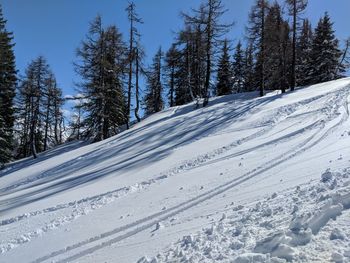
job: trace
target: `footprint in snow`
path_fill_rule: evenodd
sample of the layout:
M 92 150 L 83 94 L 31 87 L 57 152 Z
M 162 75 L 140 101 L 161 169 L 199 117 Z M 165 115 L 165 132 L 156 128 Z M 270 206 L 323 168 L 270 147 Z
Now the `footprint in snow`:
M 157 222 L 155 226 L 155 229 L 151 232 L 155 232 L 165 227 L 164 226 L 162 223 L 158 222 Z

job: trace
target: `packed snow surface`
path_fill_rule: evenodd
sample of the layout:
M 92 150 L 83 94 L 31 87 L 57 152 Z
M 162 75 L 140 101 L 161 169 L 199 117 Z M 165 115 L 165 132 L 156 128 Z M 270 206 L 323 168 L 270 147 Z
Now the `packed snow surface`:
M 27 159 L 13 163 L 0 172 L 0 262 L 137 262 L 141 263 L 172 262 L 350 262 L 350 122 L 349 117 L 350 79 L 346 78 L 301 89 L 285 94 L 273 92 L 262 98 L 252 93 L 213 98 L 208 107 L 196 109 L 194 104 L 171 108 L 148 118 L 127 131 L 97 144 L 70 143 L 41 155 L 37 160 Z

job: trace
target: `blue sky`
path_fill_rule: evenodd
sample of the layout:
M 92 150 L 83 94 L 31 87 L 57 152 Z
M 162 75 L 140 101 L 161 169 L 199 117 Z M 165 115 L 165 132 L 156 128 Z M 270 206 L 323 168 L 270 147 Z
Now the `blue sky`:
M 39 55 L 46 57 L 56 76 L 59 84 L 65 94 L 74 94 L 74 81 L 78 80 L 72 64 L 75 59 L 75 51 L 88 30 L 88 23 L 99 13 L 103 18 L 104 25 L 116 24 L 126 39 L 128 27 L 126 14 L 124 10 L 127 5 L 128 0 L 0 0 L 5 17 L 8 21 L 7 28 L 14 32 L 16 46 L 15 50 L 18 70 L 23 73 L 25 68 L 30 61 Z M 160 45 L 166 50 L 169 46 L 174 36 L 173 32 L 179 30 L 182 24 L 179 14 L 181 10 L 188 10 L 199 5 L 200 0 L 135 0 L 138 12 L 144 21 L 144 25 L 139 28 L 142 34 L 142 40 L 148 56 L 147 61 L 149 61 Z M 309 4 L 306 14 L 315 25 L 324 12 L 328 11 L 334 22 L 338 37 L 342 40 L 350 37 L 350 17 L 349 13 L 350 7 L 350 0 L 309 0 Z M 228 37 L 233 40 L 238 40 L 244 36 L 244 28 L 250 8 L 255 0 L 223 0 L 229 11 L 223 20 L 236 23 Z

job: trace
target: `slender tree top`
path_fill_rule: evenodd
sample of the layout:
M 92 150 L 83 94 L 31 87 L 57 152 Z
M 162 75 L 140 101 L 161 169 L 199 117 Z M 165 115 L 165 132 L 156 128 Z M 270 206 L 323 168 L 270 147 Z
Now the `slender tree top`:
M 184 13 L 180 13 L 185 19 L 185 24 L 197 24 L 203 26 L 203 30 L 211 35 L 214 40 L 218 40 L 222 37 L 229 32 L 230 28 L 235 24 L 234 22 L 228 23 L 221 23 L 220 19 L 229 9 L 225 8 L 221 0 L 207 0 L 204 2 L 202 2 L 198 9 L 192 9 L 193 15 L 191 15 Z
M 3 32 L 5 29 L 5 25 L 7 21 L 4 19 L 3 12 L 1 4 L 0 5 L 0 32 Z
M 132 0 L 128 5 L 126 9 L 128 15 L 128 19 L 130 23 L 131 29 L 130 27 L 130 31 L 132 35 L 136 35 L 139 39 L 140 35 L 140 34 L 135 25 L 136 24 L 143 24 L 143 20 L 141 19 L 136 11 L 136 6 L 134 2 Z
M 265 20 L 265 17 L 267 13 L 265 9 L 269 9 L 269 5 L 268 1 L 264 0 L 256 0 L 256 3 L 252 7 L 248 17 L 248 24 L 249 24 L 246 28 L 246 37 L 249 41 L 250 43 L 254 43 L 259 42 L 260 37 L 261 35 L 262 25 Z
M 308 4 L 308 0 L 286 0 L 286 1 L 288 5 L 288 10 L 290 15 L 294 15 L 295 13 L 296 17 L 298 14 L 303 12 L 306 8 Z

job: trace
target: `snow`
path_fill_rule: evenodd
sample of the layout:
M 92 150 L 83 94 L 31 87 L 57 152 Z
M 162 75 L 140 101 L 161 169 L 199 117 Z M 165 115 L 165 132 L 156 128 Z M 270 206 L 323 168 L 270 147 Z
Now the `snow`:
M 208 107 L 196 109 L 193 104 L 171 108 L 149 117 L 129 130 L 102 142 L 89 145 L 80 142 L 68 144 L 41 155 L 38 160 L 28 159 L 11 164 L 0 172 L 0 262 L 214 262 L 350 262 L 350 122 L 349 117 L 350 79 L 346 78 L 297 90 L 287 94 L 272 92 L 261 98 L 252 93 L 213 98 Z

